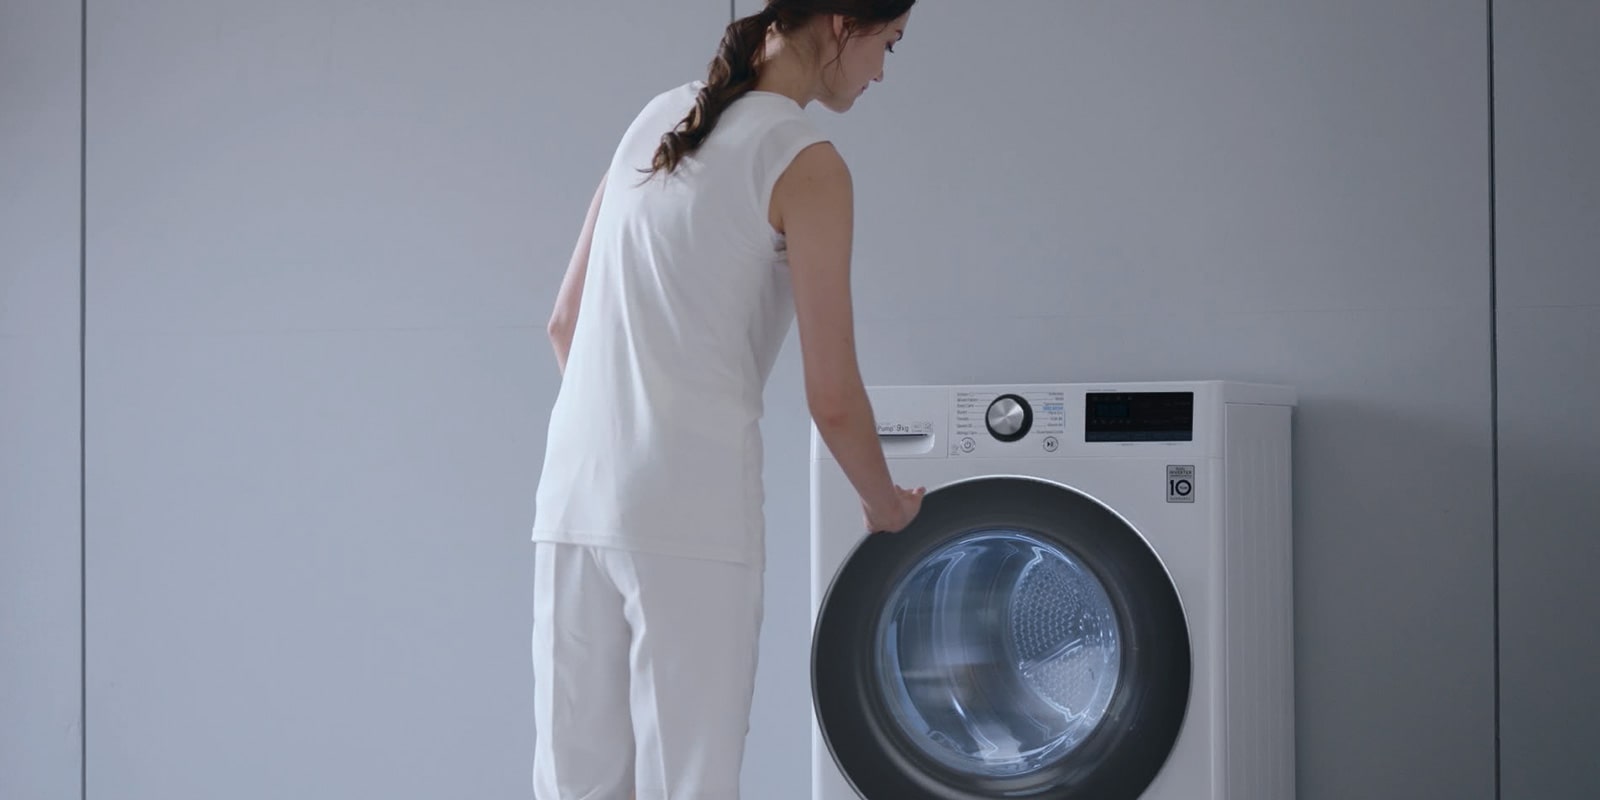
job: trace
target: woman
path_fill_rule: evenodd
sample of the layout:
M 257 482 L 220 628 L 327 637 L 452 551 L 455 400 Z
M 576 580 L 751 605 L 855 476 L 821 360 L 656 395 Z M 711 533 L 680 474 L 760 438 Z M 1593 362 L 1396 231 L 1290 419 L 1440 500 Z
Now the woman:
M 647 104 L 625 134 L 591 204 L 548 328 L 564 379 L 549 424 L 548 447 L 537 498 L 534 651 L 536 734 L 534 782 L 538 800 L 639 797 L 643 800 L 736 798 L 752 694 L 762 608 L 763 538 L 760 419 L 763 387 L 792 319 L 800 333 L 808 407 L 818 431 L 861 496 L 868 531 L 901 531 L 919 511 L 923 491 L 898 488 L 887 470 L 855 355 L 850 297 L 852 190 L 848 168 L 802 110 L 813 100 L 841 114 L 882 74 L 886 55 L 903 35 L 912 0 L 772 0 L 761 12 L 730 24 L 707 78 L 663 93 Z

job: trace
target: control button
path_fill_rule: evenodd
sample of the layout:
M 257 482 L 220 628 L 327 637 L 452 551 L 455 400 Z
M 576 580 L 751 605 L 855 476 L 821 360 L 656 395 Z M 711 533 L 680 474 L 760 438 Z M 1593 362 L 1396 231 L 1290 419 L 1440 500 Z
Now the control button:
M 975 449 L 975 442 L 973 438 L 969 437 L 964 437 L 961 441 L 961 448 L 963 452 L 970 453 Z
M 1048 436 L 1043 441 L 1043 449 L 1047 452 L 1051 453 L 1056 452 L 1059 446 L 1059 440 L 1054 436 Z
M 1026 400 L 1018 395 L 1009 394 L 998 397 L 990 404 L 986 416 L 986 424 L 989 431 L 997 440 L 1004 442 L 1014 442 L 1023 438 L 1031 427 L 1033 419 L 1032 411 Z

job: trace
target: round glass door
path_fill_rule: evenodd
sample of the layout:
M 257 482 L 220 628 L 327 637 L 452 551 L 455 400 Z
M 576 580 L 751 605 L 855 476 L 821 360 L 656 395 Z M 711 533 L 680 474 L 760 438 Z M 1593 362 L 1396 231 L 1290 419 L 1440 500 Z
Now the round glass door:
M 966 535 L 919 560 L 892 592 L 880 616 L 874 654 L 878 688 L 902 734 L 928 757 L 953 770 L 986 777 L 1026 775 L 1056 762 L 1090 735 L 1104 719 L 1121 673 L 1120 637 L 1111 600 L 1097 578 L 1073 554 L 1021 530 L 985 530 Z
M 819 609 L 813 644 L 813 692 L 819 727 L 844 776 L 866 800 L 1018 798 L 1137 798 L 1166 761 L 1187 708 L 1190 673 L 1188 630 L 1176 592 L 1162 564 L 1137 532 L 1111 510 L 1070 488 L 1040 480 L 1010 477 L 969 480 L 928 493 L 917 521 L 901 533 L 866 536 L 842 566 Z

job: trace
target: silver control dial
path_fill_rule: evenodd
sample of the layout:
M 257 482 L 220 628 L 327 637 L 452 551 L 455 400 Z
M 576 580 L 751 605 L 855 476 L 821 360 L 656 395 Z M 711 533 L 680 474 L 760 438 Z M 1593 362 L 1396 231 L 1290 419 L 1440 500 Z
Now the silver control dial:
M 1017 441 L 1026 435 L 1032 424 L 1032 411 L 1025 399 L 1018 395 L 1001 395 L 991 403 L 986 414 L 986 423 L 990 432 L 996 439 L 1006 442 Z

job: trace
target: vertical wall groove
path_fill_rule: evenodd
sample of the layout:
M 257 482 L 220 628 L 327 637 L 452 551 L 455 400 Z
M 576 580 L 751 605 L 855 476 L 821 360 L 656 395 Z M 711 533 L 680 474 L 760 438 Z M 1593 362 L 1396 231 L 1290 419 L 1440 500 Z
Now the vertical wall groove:
M 80 741 L 80 796 L 87 800 L 87 593 L 86 436 L 86 308 L 86 221 L 87 79 L 87 0 L 80 0 L 80 154 L 79 192 L 80 196 L 79 323 L 79 451 L 80 575 L 80 713 L 79 725 Z
M 1495 183 L 1496 170 L 1494 36 L 1494 1 L 1486 0 L 1487 24 L 1488 116 L 1489 254 L 1489 340 L 1491 499 L 1493 643 L 1494 797 L 1498 800 L 1501 796 L 1501 726 L 1500 551 L 1498 389 L 1498 354 L 1497 257 Z

